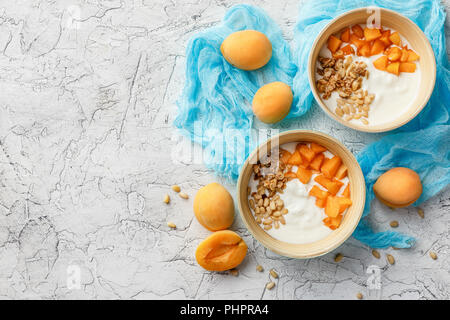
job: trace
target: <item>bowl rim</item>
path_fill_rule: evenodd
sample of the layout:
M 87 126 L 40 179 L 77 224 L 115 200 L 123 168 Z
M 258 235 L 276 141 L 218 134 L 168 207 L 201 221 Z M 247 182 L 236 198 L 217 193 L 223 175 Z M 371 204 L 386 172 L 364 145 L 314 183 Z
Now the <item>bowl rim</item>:
M 247 229 L 256 240 L 266 248 L 280 255 L 291 258 L 300 259 L 308 259 L 322 256 L 334 250 L 350 238 L 360 221 L 362 217 L 365 206 L 366 194 L 366 189 L 364 176 L 360 166 L 353 154 L 348 148 L 335 138 L 327 134 L 317 131 L 309 130 L 296 129 L 283 132 L 268 139 L 255 148 L 251 154 L 247 158 L 241 168 L 237 184 L 237 198 L 239 214 Z M 250 165 L 249 161 L 256 156 L 261 149 L 266 146 L 274 140 L 287 135 L 292 135 L 294 134 L 309 134 L 317 137 L 318 136 L 328 140 L 340 148 L 347 154 L 357 170 L 357 175 L 361 180 L 363 185 L 360 194 L 361 201 L 359 210 L 354 223 L 340 239 L 333 244 L 328 246 L 324 246 L 323 250 L 318 250 L 309 254 L 301 255 L 296 255 L 285 251 L 279 250 L 273 247 L 264 239 L 260 239 L 255 233 L 243 213 L 243 201 L 248 201 L 248 196 L 244 197 L 241 197 L 241 186 L 244 178 L 243 176 L 245 168 Z M 273 239 L 289 245 L 295 245 L 290 243 L 289 243 L 270 237 Z M 320 239 L 320 240 L 310 243 L 305 244 L 307 246 L 324 239 Z M 297 141 L 301 143 L 301 138 Z
M 374 6 L 354 8 L 337 16 L 325 25 L 316 37 L 312 45 L 308 58 L 308 66 L 307 71 L 310 88 L 316 102 L 327 115 L 336 121 L 347 127 L 358 131 L 372 133 L 388 132 L 398 128 L 408 123 L 416 117 L 424 108 L 427 105 L 435 87 L 436 77 L 436 60 L 434 52 L 428 39 L 421 29 L 409 18 L 393 10 L 381 7 L 374 7 L 376 8 L 390 13 L 408 21 L 411 25 L 425 41 L 425 50 L 432 58 L 431 68 L 426 72 L 432 75 L 432 83 L 431 90 L 428 91 L 424 98 L 424 102 L 403 121 L 396 123 L 386 123 L 390 126 L 376 126 L 372 127 L 368 126 L 359 126 L 349 122 L 345 121 L 332 112 L 325 106 L 317 92 L 316 86 L 311 76 L 312 72 L 311 68 L 315 67 L 315 61 L 312 61 L 314 49 L 321 38 L 331 25 L 332 25 L 338 20 L 346 16 L 360 11 L 367 12 L 368 8 L 373 10 Z

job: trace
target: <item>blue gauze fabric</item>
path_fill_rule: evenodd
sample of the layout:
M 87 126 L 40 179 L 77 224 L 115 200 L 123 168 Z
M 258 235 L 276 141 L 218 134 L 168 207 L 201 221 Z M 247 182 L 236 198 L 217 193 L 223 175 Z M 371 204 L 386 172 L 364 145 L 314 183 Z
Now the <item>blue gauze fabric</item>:
M 357 155 L 357 159 L 365 176 L 366 184 L 366 203 L 362 219 L 352 236 L 373 248 L 385 248 L 391 246 L 402 248 L 411 247 L 416 240 L 412 237 L 391 231 L 374 232 L 366 218 L 370 211 L 370 206 L 374 196 L 372 188 L 377 178 L 383 173 L 391 168 L 400 166 L 411 168 L 419 174 L 424 187 L 422 195 L 413 205 L 419 205 L 446 187 L 450 181 L 450 126 L 449 122 L 450 106 L 450 73 L 446 51 L 444 26 L 445 22 L 445 13 L 438 0 L 412 0 L 408 1 L 398 0 L 339 0 L 311 0 L 301 6 L 298 20 L 294 32 L 295 43 L 293 56 L 299 69 L 294 79 L 293 86 L 294 94 L 300 97 L 297 101 L 303 101 L 304 105 L 309 105 L 312 99 L 312 94 L 309 88 L 307 72 L 307 61 L 313 41 L 324 26 L 337 16 L 347 11 L 361 7 L 374 6 L 382 7 L 394 10 L 408 17 L 420 27 L 429 40 L 435 54 L 437 66 L 437 76 L 435 88 L 429 102 L 420 114 L 412 121 L 376 142 L 368 146 Z
M 279 28 L 268 16 L 263 10 L 247 5 L 238 5 L 233 7 L 228 11 L 220 24 L 195 35 L 190 39 L 187 48 L 186 82 L 183 93 L 177 102 L 179 111 L 174 123 L 184 135 L 189 137 L 195 142 L 201 144 L 204 150 L 203 155 L 205 165 L 221 175 L 233 179 L 237 179 L 240 168 L 251 150 L 257 146 L 255 140 L 251 133 L 253 115 L 250 104 L 255 93 L 262 85 L 274 81 L 281 81 L 291 85 L 296 72 L 296 68 L 291 57 L 290 48 L 284 39 Z M 265 34 L 271 40 L 273 50 L 272 57 L 266 66 L 258 70 L 249 72 L 237 69 L 229 64 L 223 57 L 220 51 L 220 46 L 223 40 L 231 33 L 247 29 L 257 30 Z M 309 106 L 302 109 L 292 108 L 288 117 L 298 116 L 306 112 Z
M 366 179 L 367 196 L 364 217 L 370 213 L 370 203 L 373 198 L 372 185 L 378 176 L 390 168 L 398 166 L 409 167 L 420 174 L 425 190 L 415 205 L 419 204 L 432 196 L 450 183 L 449 135 L 449 71 L 446 53 L 444 28 L 445 14 L 438 0 L 384 1 L 351 1 L 317 0 L 309 1 L 300 7 L 299 19 L 294 31 L 295 41 L 293 59 L 278 27 L 262 10 L 252 6 L 240 5 L 230 8 L 220 25 L 197 34 L 190 40 L 187 49 L 186 84 L 183 93 L 178 101 L 179 112 L 174 124 L 182 133 L 203 146 L 205 164 L 219 174 L 236 180 L 243 161 L 256 146 L 250 132 L 253 117 L 249 103 L 257 89 L 263 84 L 278 80 L 292 85 L 294 93 L 294 103 L 287 118 L 298 117 L 307 112 L 311 106 L 312 98 L 306 71 L 309 52 L 314 39 L 323 27 L 336 16 L 354 8 L 374 5 L 398 11 L 411 19 L 425 32 L 434 50 L 437 62 L 437 76 L 435 89 L 429 103 L 415 119 L 395 132 L 370 145 L 359 153 L 357 157 Z M 219 48 L 224 38 L 231 33 L 242 29 L 254 29 L 265 33 L 273 44 L 273 56 L 268 65 L 257 71 L 247 72 L 231 67 L 222 57 Z M 374 233 L 366 219 L 362 219 L 354 233 L 354 237 L 373 248 L 393 246 L 401 248 L 409 247 L 414 244 L 414 238 L 391 231 Z

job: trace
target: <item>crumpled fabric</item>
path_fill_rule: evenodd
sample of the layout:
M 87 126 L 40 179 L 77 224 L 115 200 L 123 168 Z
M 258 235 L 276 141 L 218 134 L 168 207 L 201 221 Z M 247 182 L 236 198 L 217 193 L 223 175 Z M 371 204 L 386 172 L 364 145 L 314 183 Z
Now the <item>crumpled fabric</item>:
M 407 124 L 369 145 L 358 154 L 357 158 L 366 179 L 366 204 L 362 218 L 353 235 L 357 239 L 373 248 L 383 248 L 391 246 L 399 248 L 409 248 L 416 242 L 413 237 L 392 231 L 374 232 L 367 219 L 374 196 L 372 187 L 379 175 L 391 168 L 399 166 L 409 167 L 420 175 L 424 189 L 420 199 L 413 205 L 419 205 L 446 187 L 450 181 L 450 157 L 449 153 L 450 137 L 450 94 L 449 85 L 450 74 L 446 52 L 444 27 L 445 13 L 439 0 L 311 0 L 301 5 L 294 33 L 294 47 L 292 55 L 278 27 L 261 9 L 247 5 L 236 5 L 229 10 L 220 24 L 197 34 L 190 40 L 187 50 L 186 83 L 183 93 L 177 103 L 180 110 L 174 124 L 182 133 L 203 146 L 205 164 L 218 174 L 233 179 L 238 177 L 240 168 L 247 156 L 256 146 L 256 141 L 251 132 L 253 116 L 250 105 L 253 95 L 260 86 L 272 81 L 282 81 L 292 86 L 295 101 L 287 118 L 300 117 L 310 109 L 313 97 L 309 85 L 307 73 L 307 61 L 312 44 L 321 29 L 335 17 L 349 10 L 373 5 L 395 10 L 411 19 L 424 31 L 434 50 L 437 66 L 437 76 L 435 88 L 428 104 L 418 116 Z M 257 71 L 247 72 L 231 67 L 222 57 L 219 48 L 224 38 L 231 33 L 242 29 L 254 29 L 265 33 L 273 44 L 273 56 L 268 65 Z

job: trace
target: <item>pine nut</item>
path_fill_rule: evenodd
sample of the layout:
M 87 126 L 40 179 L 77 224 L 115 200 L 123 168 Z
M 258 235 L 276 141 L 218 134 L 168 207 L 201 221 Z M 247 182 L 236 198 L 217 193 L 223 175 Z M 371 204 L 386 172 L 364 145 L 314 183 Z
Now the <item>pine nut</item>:
M 168 221 L 167 226 L 173 229 L 177 228 L 176 227 L 176 226 L 173 222 L 169 222 Z
M 363 124 L 368 125 L 369 123 L 366 119 L 362 118 L 361 120 Z
M 360 293 L 357 293 L 356 297 L 358 297 L 356 298 L 360 300 L 363 299 L 363 294 L 359 292 Z
M 399 225 L 398 221 L 394 220 L 390 222 L 390 226 L 393 228 L 397 228 Z
M 387 257 L 388 262 L 392 265 L 395 263 L 395 260 L 393 256 L 389 254 L 386 255 Z
M 264 270 L 262 266 L 261 265 L 257 265 L 256 268 L 257 271 L 259 272 L 263 272 Z
M 170 200 L 170 198 L 168 194 L 167 193 L 164 197 L 164 198 L 163 202 L 167 204 L 169 204 Z
M 429 254 L 432 259 L 435 260 L 437 259 L 437 254 L 435 252 L 431 251 L 430 250 Z
M 178 193 L 180 197 L 184 199 L 188 199 L 189 197 L 186 193 L 182 192 L 180 192 Z
M 272 225 L 265 225 L 264 228 L 264 230 L 268 231 L 269 230 L 272 228 Z
M 270 290 L 274 288 L 275 284 L 274 282 L 270 282 L 266 284 L 266 289 Z
M 275 229 L 279 229 L 279 225 L 280 226 L 278 221 L 275 221 L 274 223 L 274 227 Z
M 380 254 L 377 250 L 373 249 L 372 252 L 372 254 L 375 258 L 380 259 L 381 255 Z
M 173 191 L 178 193 L 178 192 L 182 191 L 181 190 L 180 186 L 176 185 L 174 185 L 171 187 Z
M 336 262 L 340 262 L 342 260 L 343 256 L 341 253 L 339 253 L 335 256 L 334 261 Z
M 269 272 L 272 277 L 276 279 L 279 277 L 277 272 L 273 269 L 272 268 Z
M 286 224 L 285 218 L 282 216 L 280 218 L 280 223 L 284 225 Z
M 239 275 L 239 271 L 236 269 L 231 269 L 230 272 L 230 274 L 236 277 Z
M 272 224 L 273 220 L 272 222 L 272 219 L 269 218 L 269 219 L 264 220 L 263 224 L 266 225 L 268 225 Z
M 423 209 L 419 208 L 418 208 L 417 212 L 418 210 L 418 214 L 423 220 L 424 216 L 424 212 Z

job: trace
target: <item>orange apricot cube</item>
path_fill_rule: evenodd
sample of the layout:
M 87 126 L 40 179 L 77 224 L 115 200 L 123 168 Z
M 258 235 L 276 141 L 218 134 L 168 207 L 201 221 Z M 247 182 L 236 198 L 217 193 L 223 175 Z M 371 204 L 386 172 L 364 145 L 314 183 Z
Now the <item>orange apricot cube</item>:
M 340 39 L 344 42 L 349 42 L 350 38 L 350 28 L 346 28 L 341 34 Z
M 377 39 L 373 42 L 370 52 L 370 55 L 376 55 L 383 52 L 385 48 L 385 45 L 381 40 Z
M 347 45 L 345 46 L 339 50 L 342 51 L 342 52 L 344 56 L 352 54 L 356 53 L 355 52 L 352 46 L 351 45 Z
M 408 50 L 408 58 L 407 62 L 412 62 L 420 59 L 420 56 L 416 54 L 413 50 L 409 49 Z
M 329 191 L 332 196 L 336 195 L 339 191 L 343 184 L 341 181 L 328 178 L 323 175 L 319 175 L 314 178 L 314 180 Z
M 402 72 L 412 73 L 415 72 L 416 68 L 416 64 L 412 62 L 401 62 L 400 64 L 399 71 Z
M 315 202 L 316 206 L 320 208 L 325 208 L 327 199 L 326 198 L 324 199 L 317 198 Z
M 311 189 L 309 193 L 309 195 L 316 197 L 318 199 L 325 199 L 329 196 L 329 192 L 326 191 L 319 188 L 318 186 L 314 185 Z
M 295 151 L 289 159 L 287 163 L 291 165 L 295 165 L 297 166 L 301 164 L 302 162 L 302 160 L 299 152 L 297 151 L 299 150 L 295 150 Z
M 342 163 L 337 171 L 335 175 L 336 178 L 340 180 L 346 177 L 348 173 L 348 170 L 346 166 Z
M 350 198 L 350 184 L 348 183 L 342 194 L 344 198 L 345 197 Z
M 364 36 L 366 40 L 366 41 L 370 41 L 374 40 L 378 38 L 382 35 L 380 30 L 375 28 L 366 28 L 368 27 L 364 28 Z
M 402 51 L 402 53 L 400 58 L 400 62 L 407 62 L 408 60 L 409 53 L 407 49 L 403 48 Z
M 313 160 L 315 156 L 315 152 L 306 145 L 302 144 L 298 149 L 300 154 L 304 160 L 309 163 Z
M 328 40 L 328 44 L 327 45 L 329 50 L 333 53 L 337 51 L 337 50 L 340 46 L 342 42 L 340 39 L 332 35 L 331 35 Z
M 330 218 L 330 223 L 328 227 L 333 230 L 337 229 L 340 225 L 342 220 L 342 215 L 340 214 L 336 217 Z
M 346 209 L 352 205 L 352 203 L 351 199 L 344 197 L 337 197 L 337 198 L 339 202 L 340 207 L 339 208 L 339 213 L 343 213 Z
M 317 155 L 309 165 L 310 168 L 317 171 L 320 171 L 320 169 L 325 157 L 323 153 L 321 153 Z
M 303 184 L 307 184 L 310 181 L 312 174 L 311 170 L 306 169 L 302 167 L 298 167 L 297 174 L 296 172 L 297 177 Z
M 291 180 L 295 178 L 297 178 L 297 177 L 296 173 L 295 173 L 291 171 L 287 172 L 284 174 L 284 178 L 285 177 L 289 180 Z
M 386 68 L 386 71 L 390 73 L 394 74 L 398 76 L 400 72 L 399 68 L 400 66 L 400 62 L 392 62 L 394 63 L 390 63 Z
M 340 203 L 338 198 L 333 196 L 329 196 L 327 199 L 325 210 L 325 214 L 329 217 L 331 218 L 336 217 L 339 215 Z
M 396 47 L 392 47 L 389 51 L 388 58 L 389 60 L 394 62 L 399 60 L 400 59 L 402 54 L 402 50 L 400 48 Z
M 326 151 L 327 151 L 327 149 L 321 145 L 313 142 L 311 142 L 310 147 L 316 154 L 319 153 Z
M 359 38 L 354 34 L 351 34 L 350 39 L 350 43 L 354 45 L 359 49 L 365 45 L 366 43 L 367 45 L 367 41 L 363 40 Z
M 385 47 L 387 47 L 391 45 L 392 43 L 389 38 L 390 34 L 391 31 L 389 30 L 385 30 L 384 32 L 383 30 L 381 37 L 378 39 L 381 41 L 385 44 Z
M 364 37 L 364 32 L 361 26 L 357 24 L 353 26 L 352 25 L 351 29 L 353 33 L 354 34 L 360 39 Z
M 280 161 L 285 164 L 289 163 L 288 162 L 288 161 L 292 155 L 290 152 L 284 149 L 280 148 L 280 152 L 279 150 L 280 155 L 279 158 L 280 156 Z
M 385 71 L 388 64 L 388 57 L 384 55 L 374 61 L 373 64 L 376 69 L 380 70 Z
M 329 178 L 333 178 L 334 177 L 342 162 L 341 158 L 338 156 L 334 156 L 333 158 L 326 160 L 323 164 L 321 168 L 321 172 L 323 173 L 325 177 Z
M 370 43 L 367 43 L 367 42 L 358 50 L 358 54 L 359 56 L 370 57 L 370 52 L 371 50 Z
M 392 33 L 389 37 L 389 40 L 394 44 L 398 46 L 401 46 L 401 40 L 400 36 L 398 32 L 396 32 Z

